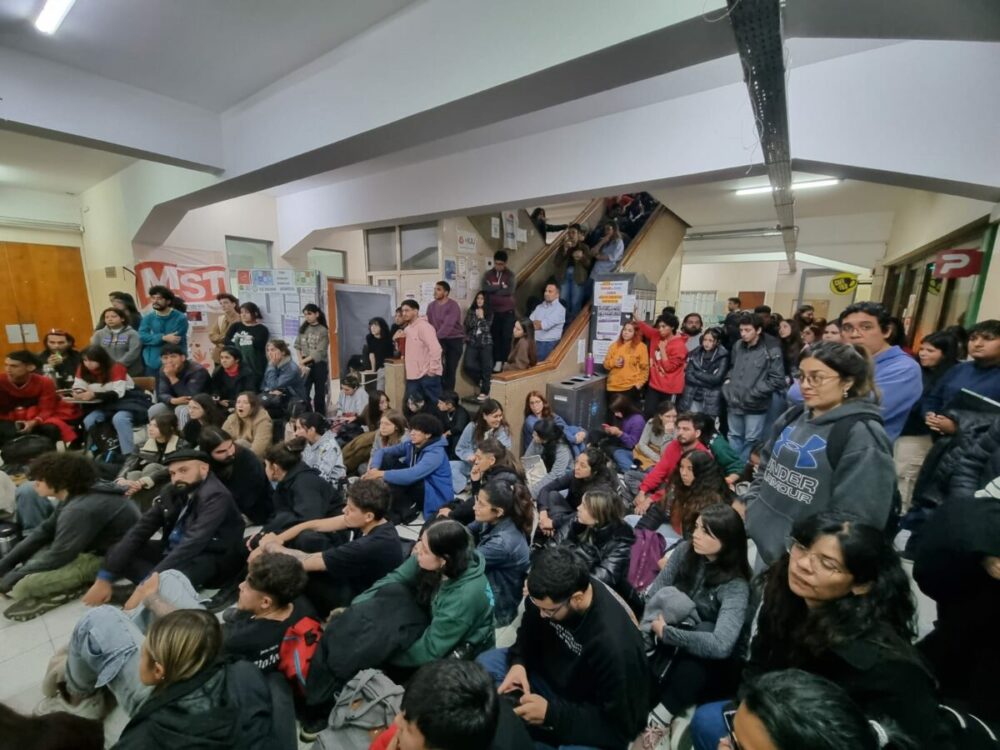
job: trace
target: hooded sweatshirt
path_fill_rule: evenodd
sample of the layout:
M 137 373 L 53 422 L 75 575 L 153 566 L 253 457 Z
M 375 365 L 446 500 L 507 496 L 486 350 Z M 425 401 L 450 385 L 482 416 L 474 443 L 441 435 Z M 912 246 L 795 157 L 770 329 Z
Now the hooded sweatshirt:
M 834 510 L 853 514 L 860 521 L 882 529 L 888 519 L 896 482 L 891 445 L 883 427 L 878 422 L 879 406 L 867 400 L 850 400 L 820 416 L 812 418 L 807 410 L 789 424 L 781 417 L 775 427 L 776 439 L 768 442 L 762 452 L 760 468 L 745 497 L 747 505 L 746 522 L 748 535 L 756 544 L 763 561 L 769 566 L 784 553 L 786 539 L 795 521 L 806 516 Z M 871 419 L 856 422 L 852 427 L 837 466 L 833 467 L 827 455 L 827 445 L 834 426 L 838 420 L 857 414 L 871 415 Z
M 423 511 L 425 519 L 431 519 L 440 508 L 450 502 L 454 497 L 450 464 L 447 453 L 448 444 L 446 438 L 442 436 L 425 444 L 422 448 L 417 449 L 408 438 L 395 445 L 382 448 L 374 452 L 370 464 L 370 468 L 380 468 L 387 459 L 404 459 L 407 468 L 386 470 L 383 478 L 388 484 L 407 486 L 420 481 L 424 481 L 424 504 Z
M 464 573 L 456 579 L 443 578 L 431 602 L 431 622 L 421 636 L 406 650 L 391 659 L 392 664 L 403 667 L 416 667 L 432 661 L 448 657 L 457 647 L 469 646 L 475 656 L 495 645 L 494 618 L 494 596 L 485 573 L 485 561 L 477 551 L 470 551 L 469 564 Z M 412 589 L 417 586 L 421 574 L 416 557 L 411 556 L 401 565 L 353 600 L 352 605 L 370 599 L 377 591 L 388 584 L 401 583 Z

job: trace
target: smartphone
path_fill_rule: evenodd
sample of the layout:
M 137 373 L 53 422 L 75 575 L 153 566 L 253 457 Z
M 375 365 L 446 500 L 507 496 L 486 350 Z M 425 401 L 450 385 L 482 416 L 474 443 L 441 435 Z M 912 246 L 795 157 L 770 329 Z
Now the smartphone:
M 723 710 L 723 717 L 727 730 L 731 745 L 733 750 L 740 750 L 740 746 L 736 738 L 734 730 L 734 719 L 737 709 Z

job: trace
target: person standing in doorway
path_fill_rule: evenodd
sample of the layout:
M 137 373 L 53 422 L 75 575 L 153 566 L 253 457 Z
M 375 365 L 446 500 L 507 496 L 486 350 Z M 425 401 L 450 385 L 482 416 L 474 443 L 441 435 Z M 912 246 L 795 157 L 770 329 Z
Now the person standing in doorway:
M 727 350 L 732 351 L 732 348 L 740 341 L 739 326 L 739 319 L 741 315 L 741 301 L 739 297 L 730 297 L 727 301 L 727 314 L 723 324 L 724 335 L 723 342 Z
M 148 293 L 151 303 L 152 311 L 144 316 L 140 325 L 139 333 L 143 346 L 142 356 L 148 376 L 157 376 L 161 367 L 161 351 L 165 344 L 174 345 L 187 352 L 187 342 L 188 321 L 185 314 L 174 308 L 175 296 L 166 286 L 157 285 L 149 288 Z
M 535 332 L 536 354 L 538 363 L 544 361 L 561 340 L 566 320 L 566 311 L 559 299 L 560 290 L 556 283 L 550 281 L 545 287 L 543 294 L 543 302 L 537 306 L 530 316 Z
M 404 360 L 406 381 L 405 394 L 408 399 L 420 391 L 428 402 L 435 405 L 441 397 L 442 351 L 436 332 L 426 317 L 419 316 L 419 303 L 411 298 L 403 302 L 401 307 L 405 328 L 406 354 Z
M 240 321 L 240 315 L 238 310 L 239 304 L 238 298 L 228 293 L 219 293 L 215 298 L 219 304 L 222 312 L 213 324 L 209 332 L 209 339 L 214 346 L 212 355 L 213 361 L 217 366 L 220 362 L 220 356 L 225 344 L 226 336 L 231 326 Z
M 582 242 L 582 230 L 579 224 L 573 224 L 568 227 L 553 260 L 557 279 L 561 284 L 561 295 L 567 307 L 570 319 L 576 318 L 586 301 L 591 266 L 593 261 L 589 247 Z
M 508 267 L 508 255 L 506 251 L 500 250 L 494 254 L 494 267 L 487 270 L 483 276 L 482 291 L 487 295 L 489 307 L 493 314 L 492 332 L 493 344 L 494 371 L 498 370 L 507 359 L 511 348 L 515 318 L 515 300 L 514 296 L 516 285 L 515 275 Z
M 434 287 L 434 300 L 428 305 L 427 320 L 434 327 L 442 352 L 442 386 L 444 390 L 451 391 L 455 389 L 457 370 L 462 358 L 464 334 L 461 309 L 457 302 L 449 298 L 451 289 L 447 281 L 441 280 Z
M 295 348 L 298 353 L 304 381 L 307 401 L 311 390 L 315 413 L 326 415 L 328 385 L 330 380 L 328 352 L 329 348 L 329 331 L 327 322 L 324 314 L 317 305 L 309 303 L 302 310 L 304 320 L 299 329 L 299 334 L 295 342 Z

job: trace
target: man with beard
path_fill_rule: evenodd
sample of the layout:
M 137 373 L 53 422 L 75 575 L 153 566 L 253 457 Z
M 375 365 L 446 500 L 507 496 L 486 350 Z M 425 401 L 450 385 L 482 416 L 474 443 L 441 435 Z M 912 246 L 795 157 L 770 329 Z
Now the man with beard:
M 71 387 L 81 362 L 81 353 L 75 349 L 75 338 L 65 331 L 58 329 L 52 329 L 45 337 L 43 351 L 38 355 L 43 365 L 43 372 L 55 381 L 57 388 L 64 389 Z
M 146 375 L 157 376 L 161 367 L 161 351 L 164 344 L 171 344 L 179 347 L 182 351 L 187 352 L 187 340 L 188 320 L 184 313 L 174 308 L 175 296 L 167 287 L 156 285 L 147 290 L 153 310 L 144 316 L 139 327 L 139 335 L 143 345 L 142 357 L 146 368 Z
M 151 573 L 174 569 L 183 573 L 195 588 L 225 583 L 241 570 L 246 556 L 243 546 L 244 524 L 230 491 L 210 471 L 208 454 L 193 450 L 178 450 L 166 456 L 171 482 L 121 541 L 109 550 L 95 582 L 83 597 L 83 602 L 91 607 L 106 603 L 112 598 L 112 582 L 123 576 L 134 583 L 142 581 Z M 157 531 L 162 531 L 160 539 L 152 538 Z
M 684 318 L 681 328 L 682 332 L 688 336 L 686 343 L 687 350 L 689 353 L 700 347 L 701 339 L 701 335 L 703 328 L 703 319 L 699 313 L 689 313 Z
M 241 513 L 253 524 L 263 524 L 273 514 L 272 487 L 266 475 L 262 461 L 249 449 L 236 444 L 232 437 L 223 429 L 213 426 L 204 426 L 199 436 L 198 448 L 210 457 L 209 464 L 212 472 L 231 493 Z

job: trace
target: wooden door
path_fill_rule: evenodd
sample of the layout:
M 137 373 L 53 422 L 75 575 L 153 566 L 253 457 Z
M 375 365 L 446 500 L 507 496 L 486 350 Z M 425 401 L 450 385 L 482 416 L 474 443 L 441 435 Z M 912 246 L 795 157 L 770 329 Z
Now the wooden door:
M 742 309 L 752 311 L 754 308 L 765 304 L 765 292 L 759 291 L 740 291 L 738 295 L 740 299 Z
M 334 379 L 339 379 L 341 371 L 339 359 L 339 351 L 337 331 L 337 320 L 335 290 L 337 282 L 327 279 L 327 319 L 329 330 L 329 340 L 330 346 L 329 351 L 330 377 Z M 337 394 L 334 394 L 333 401 L 336 402 Z
M 0 243 L 0 316 L 0 353 L 5 354 L 11 351 L 24 348 L 37 352 L 42 350 L 45 333 L 54 328 L 63 329 L 75 337 L 78 350 L 88 345 L 93 331 L 88 293 L 80 251 L 77 247 L 20 243 Z M 40 343 L 11 343 L 5 327 L 10 324 L 36 325 Z

